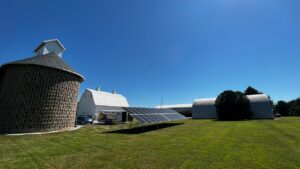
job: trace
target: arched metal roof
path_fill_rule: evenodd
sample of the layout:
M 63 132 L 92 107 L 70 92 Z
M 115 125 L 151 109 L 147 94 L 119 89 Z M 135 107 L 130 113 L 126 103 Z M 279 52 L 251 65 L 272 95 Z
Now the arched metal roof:
M 216 98 L 204 98 L 202 99 L 196 99 L 193 101 L 193 105 L 215 105 L 215 102 Z
M 248 98 L 250 102 L 250 106 L 251 110 L 253 113 L 253 118 L 274 118 L 274 113 L 273 113 L 271 104 L 269 99 L 267 95 L 265 94 L 259 94 L 255 95 L 247 95 L 247 99 Z
M 258 94 L 256 95 L 247 95 L 248 100 L 249 98 L 250 104 L 250 108 L 253 113 L 253 118 L 260 119 L 258 118 L 273 119 L 274 117 L 274 113 L 273 115 L 272 109 L 269 98 L 266 94 Z M 217 113 L 215 105 L 215 102 L 216 98 L 209 98 L 205 99 L 195 99 L 193 103 L 193 109 L 192 114 L 193 118 L 201 118 L 206 119 L 213 118 L 217 118 Z
M 192 117 L 195 118 L 200 118 L 209 119 L 213 118 L 213 119 L 217 118 L 217 115 L 215 106 L 215 102 L 216 98 L 205 98 L 203 99 L 195 99 L 193 103 L 192 113 Z
M 107 106 L 124 107 L 129 107 L 129 105 L 126 98 L 123 95 L 110 93 L 108 92 L 101 91 L 97 91 L 92 89 L 85 89 L 88 91 L 92 94 L 93 99 L 96 106 Z
M 172 105 L 163 105 L 155 106 L 155 108 L 169 109 L 176 108 L 192 108 L 192 104 L 176 104 Z

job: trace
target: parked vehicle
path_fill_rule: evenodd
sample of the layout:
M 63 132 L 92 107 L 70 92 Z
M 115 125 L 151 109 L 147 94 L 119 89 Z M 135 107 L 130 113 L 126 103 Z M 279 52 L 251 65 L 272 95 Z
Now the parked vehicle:
M 113 120 L 111 119 L 105 119 L 103 120 L 102 121 L 101 119 L 100 124 L 105 125 L 112 125 L 113 124 Z
M 281 117 L 281 114 L 277 113 L 276 115 L 275 113 L 275 117 Z
M 92 124 L 93 123 L 93 119 L 89 116 L 83 115 L 79 116 L 77 118 L 77 123 L 80 124 L 84 125 L 85 124 Z

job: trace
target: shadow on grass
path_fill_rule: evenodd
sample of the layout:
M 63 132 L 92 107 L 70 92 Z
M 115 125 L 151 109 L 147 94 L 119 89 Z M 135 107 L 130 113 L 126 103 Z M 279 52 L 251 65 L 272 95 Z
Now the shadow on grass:
M 217 119 L 212 119 L 212 121 L 221 122 L 241 122 L 254 121 L 258 121 L 271 120 L 275 120 L 275 117 L 274 119 L 272 118 L 260 118 L 258 119 L 225 119 L 227 120 L 223 119 L 225 120 Z
M 243 119 L 239 120 L 235 119 L 225 119 L 227 120 L 223 119 L 224 120 L 218 119 L 212 119 L 212 121 L 223 122 L 232 122 L 245 121 L 250 121 L 253 119 Z
M 137 134 L 153 131 L 153 130 L 157 130 L 165 128 L 179 125 L 180 125 L 185 123 L 160 123 L 162 124 L 157 124 L 145 126 L 143 126 L 127 129 L 116 130 L 112 131 L 104 132 L 105 133 L 110 133 L 127 134 Z

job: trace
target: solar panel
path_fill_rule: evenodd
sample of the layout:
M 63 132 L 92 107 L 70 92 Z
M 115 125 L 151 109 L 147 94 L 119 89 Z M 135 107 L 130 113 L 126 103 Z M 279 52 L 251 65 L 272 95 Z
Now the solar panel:
M 186 119 L 186 117 L 175 111 L 171 109 L 164 109 L 150 108 L 146 108 L 128 107 L 123 108 L 129 113 L 129 115 L 136 119 L 140 122 L 144 124 L 151 123 L 157 123 L 162 122 L 175 120 L 179 120 Z

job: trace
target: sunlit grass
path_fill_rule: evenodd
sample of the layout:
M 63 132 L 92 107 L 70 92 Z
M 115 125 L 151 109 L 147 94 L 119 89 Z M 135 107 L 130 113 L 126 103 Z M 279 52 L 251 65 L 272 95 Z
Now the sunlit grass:
M 235 121 L 223 122 L 211 120 L 190 120 L 180 121 L 178 125 L 163 128 L 156 130 L 155 126 L 151 128 L 146 128 L 144 133 L 139 129 L 134 132 L 125 132 L 109 133 L 109 131 L 118 130 L 120 127 L 97 126 L 93 125 L 87 126 L 75 131 L 43 135 L 21 136 L 0 136 L 0 168 L 102 168 L 151 168 L 155 169 L 164 168 L 262 168 L 276 168 L 280 169 L 295 168 L 300 168 L 300 117 L 285 117 L 278 120 L 265 120 Z M 128 128 L 124 124 L 121 128 Z

